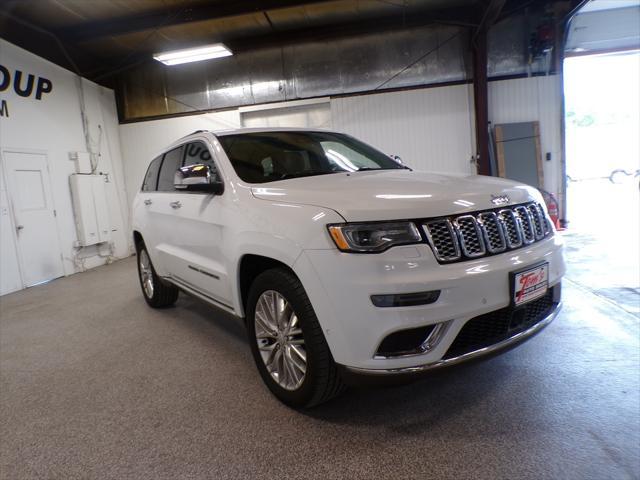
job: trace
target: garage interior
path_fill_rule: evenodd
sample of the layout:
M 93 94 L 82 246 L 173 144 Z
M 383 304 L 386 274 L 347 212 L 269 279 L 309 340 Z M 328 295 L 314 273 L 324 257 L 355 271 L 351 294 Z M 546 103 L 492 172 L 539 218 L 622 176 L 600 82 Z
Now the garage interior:
M 0 479 L 61 478 L 427 478 L 640 478 L 640 140 L 640 3 L 636 0 L 306 0 L 221 1 L 7 0 L 0 9 Z M 253 365 L 243 324 L 235 317 L 184 294 L 173 309 L 150 310 L 140 294 L 131 231 L 131 204 L 152 157 L 169 143 L 196 130 L 220 130 L 243 127 L 310 127 L 346 132 L 400 158 L 413 169 L 457 174 L 510 175 L 510 135 L 514 128 L 531 128 L 521 148 L 534 155 L 534 176 L 565 245 L 567 273 L 563 280 L 563 311 L 542 333 L 513 351 L 484 361 L 442 370 L 407 386 L 351 388 L 337 399 L 309 410 L 291 410 L 269 394 Z M 233 52 L 229 57 L 169 67 L 155 60 L 153 54 L 221 42 Z M 32 165 L 41 182 L 15 174 L 22 164 Z M 38 202 L 47 206 L 45 215 L 34 214 Z

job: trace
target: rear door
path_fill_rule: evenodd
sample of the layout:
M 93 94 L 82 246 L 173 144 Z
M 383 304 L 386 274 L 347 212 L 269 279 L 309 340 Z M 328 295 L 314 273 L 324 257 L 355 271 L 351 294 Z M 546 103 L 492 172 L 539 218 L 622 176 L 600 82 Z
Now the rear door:
M 158 241 L 158 231 L 155 227 L 156 207 L 153 206 L 156 199 L 157 186 L 159 171 L 163 160 L 164 154 L 157 157 L 150 163 L 144 178 L 139 196 L 142 201 L 138 204 L 134 204 L 134 214 L 140 222 L 138 227 L 141 231 L 146 246 L 157 271 L 160 266 L 156 260 L 157 253 L 156 248 Z
M 227 267 L 222 254 L 222 244 L 224 235 L 223 208 L 226 197 L 202 192 L 174 192 L 171 197 L 173 201 L 179 202 L 179 206 L 171 210 L 172 216 L 171 225 L 173 230 L 171 236 L 173 243 L 171 247 L 172 263 L 172 274 L 192 288 L 218 303 L 231 308 L 231 295 Z M 211 150 L 204 141 L 194 141 L 185 145 L 183 165 L 206 164 L 219 176 L 219 171 Z

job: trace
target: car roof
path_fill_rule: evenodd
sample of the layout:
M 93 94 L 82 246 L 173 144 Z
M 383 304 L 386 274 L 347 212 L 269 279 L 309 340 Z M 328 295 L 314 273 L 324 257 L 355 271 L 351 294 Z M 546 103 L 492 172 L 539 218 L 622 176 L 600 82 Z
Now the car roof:
M 288 132 L 305 131 L 310 132 L 317 131 L 321 131 L 330 132 L 326 129 L 312 128 L 304 128 L 282 127 L 273 127 L 271 128 L 247 128 L 229 129 L 213 131 L 208 131 L 216 136 L 237 135 L 237 134 L 256 133 L 281 132 Z
M 194 139 L 203 134 L 210 134 L 216 137 L 221 137 L 231 135 L 257 133 L 280 132 L 319 132 L 336 133 L 330 130 L 318 128 L 307 128 L 285 127 L 273 127 L 269 128 L 243 128 L 216 130 L 207 130 L 205 129 L 197 130 L 176 140 L 163 149 L 162 149 L 160 154 L 165 153 L 170 150 L 184 144 L 194 138 Z

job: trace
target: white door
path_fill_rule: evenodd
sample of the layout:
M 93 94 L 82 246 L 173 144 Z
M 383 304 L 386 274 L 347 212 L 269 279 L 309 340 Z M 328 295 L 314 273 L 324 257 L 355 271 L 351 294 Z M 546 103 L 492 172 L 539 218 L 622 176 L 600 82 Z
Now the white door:
M 46 154 L 3 151 L 6 185 L 14 220 L 22 279 L 25 287 L 32 286 L 64 275 L 61 253 L 52 198 Z

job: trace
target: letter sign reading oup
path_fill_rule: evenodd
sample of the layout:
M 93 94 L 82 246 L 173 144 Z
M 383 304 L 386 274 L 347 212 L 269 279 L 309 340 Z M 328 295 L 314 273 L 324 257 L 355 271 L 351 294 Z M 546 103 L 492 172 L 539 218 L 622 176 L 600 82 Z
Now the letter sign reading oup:
M 20 97 L 27 98 L 32 97 L 38 100 L 42 100 L 45 94 L 52 92 L 53 88 L 53 84 L 49 79 L 42 77 L 16 69 L 13 73 L 6 67 L 0 64 L 0 94 L 7 91 L 12 87 L 14 92 Z M 0 117 L 9 117 L 9 110 L 7 101 L 4 99 L 0 99 Z

